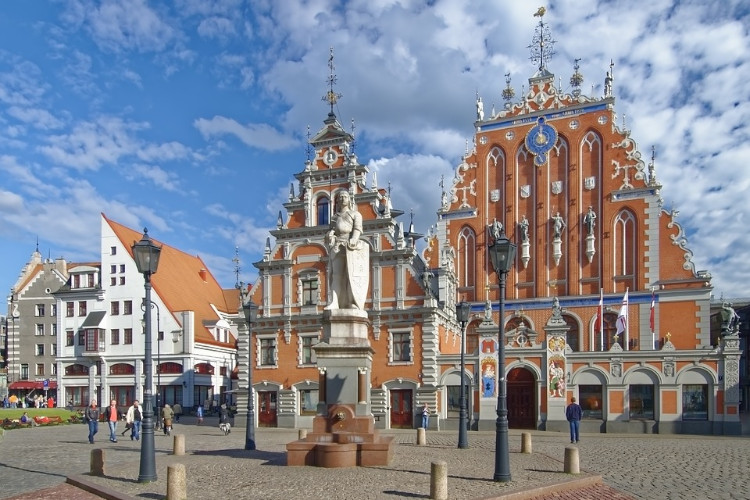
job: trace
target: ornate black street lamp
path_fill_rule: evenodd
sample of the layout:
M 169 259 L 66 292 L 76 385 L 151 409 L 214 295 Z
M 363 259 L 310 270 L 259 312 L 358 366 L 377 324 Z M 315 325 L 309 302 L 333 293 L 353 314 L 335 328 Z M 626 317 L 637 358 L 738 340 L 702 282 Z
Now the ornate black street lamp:
M 160 325 L 160 308 L 155 302 L 151 302 L 151 309 L 156 309 L 157 315 L 157 364 L 156 368 L 157 380 L 156 401 L 154 413 L 156 424 L 156 428 L 161 428 L 160 407 L 161 407 L 160 402 L 162 399 L 161 393 L 160 368 L 161 370 L 160 353 L 161 334 Z M 142 320 L 143 331 L 145 332 L 146 305 L 144 300 L 141 305 L 142 310 L 144 311 L 144 316 Z
M 456 305 L 456 310 L 457 318 L 461 325 L 460 379 L 459 412 L 459 422 L 458 449 L 465 449 L 469 447 L 467 436 L 467 402 L 465 384 L 465 338 L 466 336 L 465 327 L 469 319 L 471 308 L 471 304 L 466 302 L 461 302 Z
M 243 301 L 243 310 L 247 324 L 248 334 L 248 395 L 246 425 L 246 437 L 245 450 L 256 450 L 255 435 L 254 410 L 253 384 L 252 381 L 253 360 L 252 353 L 252 325 L 257 321 L 258 307 L 248 296 L 247 301 Z
M 145 314 L 145 369 L 146 375 L 144 397 L 144 415 L 140 459 L 139 482 L 149 482 L 157 480 L 155 457 L 153 414 L 153 369 L 151 323 L 151 314 Z M 138 271 L 143 274 L 145 282 L 145 311 L 151 311 L 151 275 L 157 272 L 161 248 L 150 239 L 145 228 L 142 239 L 132 246 L 133 255 Z
M 499 234 L 495 236 L 492 244 L 488 248 L 491 261 L 499 280 L 499 300 L 498 367 L 499 379 L 496 428 L 496 444 L 494 481 L 507 482 L 511 480 L 508 437 L 507 389 L 505 367 L 505 336 L 504 319 L 506 276 L 513 264 L 516 252 L 516 246 L 505 235 L 504 230 L 500 229 Z M 492 228 L 490 227 L 487 234 L 492 234 Z

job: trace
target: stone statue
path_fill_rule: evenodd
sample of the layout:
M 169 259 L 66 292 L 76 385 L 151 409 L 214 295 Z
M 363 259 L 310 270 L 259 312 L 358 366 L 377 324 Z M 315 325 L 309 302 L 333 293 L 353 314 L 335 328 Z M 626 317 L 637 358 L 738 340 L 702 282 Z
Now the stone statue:
M 732 306 L 732 304 L 728 302 L 723 302 L 722 307 L 721 313 L 722 323 L 722 333 L 726 334 L 728 333 L 730 334 L 736 331 L 739 327 L 739 322 L 740 318 Z
M 553 238 L 560 238 L 562 232 L 566 226 L 566 224 L 558 211 L 555 216 L 552 217 L 553 227 Z
M 481 97 L 478 97 L 476 102 L 477 114 L 477 120 L 482 121 L 484 120 L 484 114 L 483 103 Z
M 502 233 L 503 227 L 502 223 L 495 218 L 492 224 L 488 226 L 488 230 L 495 243 L 500 239 Z
M 524 242 L 528 241 L 529 237 L 529 222 L 525 215 L 524 215 L 522 219 L 519 224 L 520 231 L 521 237 L 521 241 Z
M 331 228 L 327 236 L 327 242 L 329 250 L 329 286 L 331 298 L 331 302 L 325 309 L 364 309 L 365 300 L 369 283 L 369 246 L 360 239 L 362 232 L 362 217 L 356 208 L 352 205 L 350 195 L 347 191 L 343 191 L 336 196 L 337 213 L 332 217 Z
M 593 235 L 597 216 L 596 215 L 591 206 L 589 206 L 588 211 L 585 216 L 583 220 L 587 230 L 588 235 Z

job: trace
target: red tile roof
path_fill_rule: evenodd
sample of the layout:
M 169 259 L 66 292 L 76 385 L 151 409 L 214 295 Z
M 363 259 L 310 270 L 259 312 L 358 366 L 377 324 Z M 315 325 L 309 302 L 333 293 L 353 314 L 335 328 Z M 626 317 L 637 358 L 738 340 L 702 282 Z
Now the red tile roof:
M 216 341 L 204 324 L 213 323 L 220 319 L 211 306 L 224 313 L 237 314 L 239 307 L 239 289 L 222 289 L 200 257 L 190 255 L 158 240 L 152 238 L 154 242 L 162 246 L 158 270 L 152 277 L 153 290 L 160 297 L 171 313 L 179 311 L 193 311 L 195 316 L 195 342 L 234 348 L 234 341 L 227 343 Z M 109 219 L 103 213 L 102 215 L 132 257 L 132 245 L 141 239 L 142 233 L 131 229 Z

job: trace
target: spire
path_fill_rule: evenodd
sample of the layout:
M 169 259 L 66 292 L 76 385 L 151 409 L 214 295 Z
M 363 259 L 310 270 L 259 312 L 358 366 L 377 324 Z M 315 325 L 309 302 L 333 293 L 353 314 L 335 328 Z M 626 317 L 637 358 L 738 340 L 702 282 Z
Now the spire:
M 240 264 L 239 251 L 238 246 L 235 246 L 235 254 L 232 260 L 234 264 L 234 271 L 236 279 L 235 288 L 240 289 L 241 287 L 241 282 L 239 278 L 240 274 L 240 269 L 241 271 Z
M 330 47 L 330 54 L 328 62 L 329 74 L 327 81 L 329 89 L 325 96 L 323 96 L 322 100 L 328 102 L 330 106 L 329 116 L 334 116 L 334 106 L 342 96 L 341 94 L 334 91 L 334 87 L 337 82 L 337 78 L 335 74 L 334 55 L 333 47 Z
M 580 88 L 584 80 L 583 75 L 579 72 L 580 67 L 579 63 L 581 59 L 577 57 L 574 61 L 574 72 L 570 79 L 570 84 L 573 88 L 572 93 L 574 97 L 578 97 L 581 92 Z
M 540 7 L 534 15 L 534 17 L 539 17 L 539 24 L 535 29 L 535 33 L 532 39 L 532 43 L 529 47 L 531 54 L 530 59 L 534 64 L 538 65 L 538 72 L 536 76 L 542 76 L 548 73 L 546 66 L 550 60 L 551 56 L 555 54 L 553 47 L 555 42 L 552 38 L 548 24 L 544 24 L 543 17 L 546 11 L 545 7 Z
M 514 90 L 511 86 L 511 81 L 510 72 L 505 74 L 506 87 L 503 89 L 502 94 L 503 99 L 506 101 L 505 108 L 510 110 L 510 101 L 514 98 L 515 94 Z M 494 115 L 494 109 L 493 112 Z

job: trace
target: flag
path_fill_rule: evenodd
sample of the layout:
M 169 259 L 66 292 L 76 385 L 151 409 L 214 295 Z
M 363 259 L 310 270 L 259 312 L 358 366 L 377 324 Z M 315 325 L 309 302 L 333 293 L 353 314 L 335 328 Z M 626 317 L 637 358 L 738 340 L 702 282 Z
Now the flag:
M 616 322 L 617 328 L 616 333 L 619 335 L 627 332 L 628 314 L 628 291 L 626 290 L 623 300 L 621 308 Z
M 655 295 L 653 290 L 652 289 L 652 294 L 650 310 L 650 327 L 652 334 L 655 330 Z

